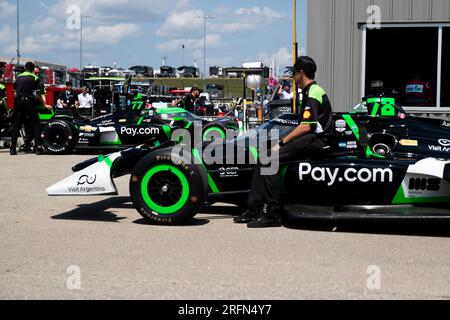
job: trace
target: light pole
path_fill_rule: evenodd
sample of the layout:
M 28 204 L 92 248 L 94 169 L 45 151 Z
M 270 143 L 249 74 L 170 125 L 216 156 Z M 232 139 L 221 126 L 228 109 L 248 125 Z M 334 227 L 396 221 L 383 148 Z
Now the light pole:
M 207 74 L 206 65 L 206 31 L 207 20 L 211 20 L 215 19 L 215 16 L 205 15 L 204 16 L 200 16 L 196 18 L 203 19 L 204 43 L 204 58 L 203 56 L 204 62 L 204 89 L 206 92 L 206 72 Z
M 183 44 L 182 47 L 182 66 L 185 66 L 185 44 Z
M 297 30 L 297 2 L 298 1 L 294 0 L 293 21 L 294 25 L 293 26 L 293 60 L 294 66 L 297 61 L 298 53 Z M 293 105 L 293 112 L 295 115 L 298 111 L 297 101 L 298 93 L 298 85 L 294 78 L 293 85 L 294 94 Z
M 91 18 L 91 16 L 87 14 L 82 14 L 81 12 L 80 17 L 80 71 L 84 70 L 83 69 L 83 19 L 86 18 Z
M 17 9 L 16 7 L 17 15 L 17 63 L 19 66 L 20 62 L 20 23 L 19 4 L 19 0 L 17 0 L 16 5 L 17 3 Z

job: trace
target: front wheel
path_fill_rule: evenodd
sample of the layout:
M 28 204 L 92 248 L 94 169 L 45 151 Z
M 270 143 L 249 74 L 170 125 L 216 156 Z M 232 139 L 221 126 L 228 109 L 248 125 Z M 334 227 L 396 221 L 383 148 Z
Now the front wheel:
M 207 198 L 208 184 L 206 174 L 201 166 L 190 164 L 182 159 L 172 159 L 171 154 L 171 149 L 165 149 L 154 152 L 142 159 L 136 166 L 132 174 L 130 184 L 130 193 L 133 203 L 140 214 L 147 220 L 154 223 L 169 225 L 174 225 L 185 224 L 195 216 L 203 206 Z

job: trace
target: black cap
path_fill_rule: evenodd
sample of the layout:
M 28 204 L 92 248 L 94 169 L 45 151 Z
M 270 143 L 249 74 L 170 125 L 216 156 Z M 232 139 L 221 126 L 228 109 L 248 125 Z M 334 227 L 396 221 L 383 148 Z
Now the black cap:
M 293 68 L 293 73 L 294 75 L 302 70 L 306 76 L 311 79 L 314 79 L 317 70 L 317 66 L 314 60 L 311 58 L 307 56 L 303 56 L 299 57 L 296 63 Z

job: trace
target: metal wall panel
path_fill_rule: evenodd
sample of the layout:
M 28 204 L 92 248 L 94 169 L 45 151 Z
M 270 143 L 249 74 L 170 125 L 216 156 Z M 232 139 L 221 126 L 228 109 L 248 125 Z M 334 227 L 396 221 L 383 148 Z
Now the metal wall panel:
M 331 74 L 330 70 L 332 70 L 331 60 L 333 56 L 332 49 L 332 23 L 333 18 L 332 11 L 332 1 L 318 1 L 312 6 L 308 4 L 308 17 L 314 16 L 314 19 L 308 19 L 308 48 L 311 44 L 314 48 L 314 54 L 310 54 L 317 61 L 318 67 L 317 73 L 320 77 L 327 90 L 331 90 L 331 86 L 327 86 L 332 83 Z
M 433 20 L 437 21 L 441 21 L 450 20 L 450 0 L 434 0 L 432 6 L 432 16 Z
M 411 20 L 412 18 L 412 0 L 394 0 L 393 6 L 392 11 L 393 9 L 393 19 L 391 20 L 404 21 Z
M 393 20 L 393 0 L 373 0 L 372 3 L 372 4 L 380 6 L 381 12 L 382 21 L 389 21 Z
M 381 7 L 383 21 L 403 21 L 420 22 L 433 20 L 438 21 L 450 21 L 450 0 L 309 0 L 308 5 L 308 54 L 314 58 L 318 64 L 317 80 L 328 92 L 336 111 L 347 111 L 350 106 L 356 104 L 361 96 L 362 47 L 362 32 L 358 28 L 358 23 L 367 21 L 368 17 L 367 10 L 368 6 L 374 4 Z
M 336 17 L 334 25 L 335 33 L 334 52 L 334 56 L 332 60 L 332 64 L 335 67 L 331 70 L 332 89 L 329 93 L 331 97 L 338 95 L 350 95 L 349 90 L 352 84 L 351 77 L 347 76 L 352 72 L 351 68 L 352 64 L 351 60 L 353 47 L 352 38 L 353 29 L 350 22 L 353 18 L 352 13 L 352 1 L 346 1 L 338 0 L 339 4 L 336 8 Z
M 412 20 L 423 21 L 431 20 L 431 16 L 432 0 L 412 0 Z

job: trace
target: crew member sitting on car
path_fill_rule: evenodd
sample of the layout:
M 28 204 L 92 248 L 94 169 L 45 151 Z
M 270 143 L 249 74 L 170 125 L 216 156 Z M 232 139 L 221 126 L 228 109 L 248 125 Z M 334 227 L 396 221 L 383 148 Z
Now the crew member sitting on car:
M 303 90 L 303 95 L 299 125 L 293 132 L 281 140 L 273 151 L 279 151 L 279 163 L 284 164 L 296 160 L 304 159 L 321 153 L 328 143 L 328 139 L 333 135 L 333 117 L 331 104 L 325 91 L 314 81 L 317 68 L 316 64 L 311 57 L 302 56 L 294 66 L 293 71 L 295 80 Z M 261 173 L 261 166 L 257 166 L 254 172 L 250 194 L 248 200 L 249 209 L 240 217 L 235 219 L 235 223 L 248 223 L 249 228 L 281 227 L 281 221 L 279 191 L 280 180 L 279 174 L 270 176 L 263 176 Z
M 200 91 L 197 87 L 193 87 L 190 91 L 191 92 L 181 99 L 177 99 L 174 103 L 174 107 L 175 106 L 183 108 L 188 111 L 193 113 L 194 112 L 195 104 L 196 100 L 200 97 Z
M 405 87 L 404 98 L 404 106 L 411 106 L 428 107 L 433 106 L 434 98 L 434 92 L 432 84 L 426 81 L 422 80 L 419 74 L 415 74 L 412 80 L 407 83 Z

